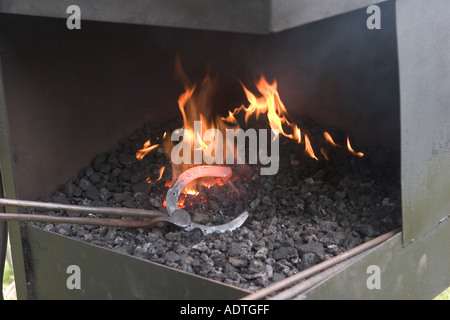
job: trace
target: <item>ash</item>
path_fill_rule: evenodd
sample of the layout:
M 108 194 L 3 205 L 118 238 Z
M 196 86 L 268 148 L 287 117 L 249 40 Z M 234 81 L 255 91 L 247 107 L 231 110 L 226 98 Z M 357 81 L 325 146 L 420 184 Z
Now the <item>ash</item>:
M 401 222 L 401 205 L 398 166 L 389 151 L 380 149 L 369 150 L 364 158 L 355 157 L 337 150 L 330 153 L 328 161 L 311 159 L 305 155 L 302 146 L 291 140 L 280 137 L 280 168 L 278 174 L 271 176 L 259 176 L 259 166 L 232 166 L 234 179 L 223 186 L 203 187 L 197 197 L 188 196 L 185 200 L 186 207 L 195 222 L 215 225 L 230 221 L 246 209 L 250 214 L 248 220 L 237 230 L 221 234 L 204 235 L 199 231 L 188 232 L 168 226 L 150 229 L 128 229 L 72 225 L 36 224 L 43 229 L 127 254 L 253 291 L 260 289 L 341 253 L 400 226 Z M 95 157 L 90 166 L 85 168 L 59 188 L 55 193 L 38 200 L 81 205 L 123 207 L 164 210 L 163 201 L 168 188 L 165 183 L 171 180 L 171 169 L 169 160 L 161 148 L 151 152 L 141 161 L 136 160 L 135 154 L 149 138 L 155 144 L 164 131 L 163 126 L 156 124 L 148 124 L 126 138 L 120 139 L 116 148 Z M 162 166 L 167 168 L 161 180 L 151 183 L 145 182 L 148 178 L 155 181 Z M 76 213 L 56 212 L 46 212 L 55 215 L 82 215 Z M 164 127 L 179 128 L 177 120 Z

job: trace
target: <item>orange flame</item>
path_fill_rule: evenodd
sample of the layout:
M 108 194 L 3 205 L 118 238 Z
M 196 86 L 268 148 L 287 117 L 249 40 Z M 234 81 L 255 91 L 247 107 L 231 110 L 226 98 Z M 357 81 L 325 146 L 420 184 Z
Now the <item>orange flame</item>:
M 184 193 L 195 196 L 199 194 L 200 192 L 194 189 L 186 189 L 185 188 Z
M 305 142 L 305 150 L 309 155 L 312 158 L 316 160 L 318 160 L 319 159 L 315 156 L 314 151 L 311 145 L 308 135 L 305 134 L 304 136 Z
M 276 129 L 283 135 L 291 139 L 299 140 L 299 129 L 295 124 L 291 124 L 286 118 L 287 112 L 277 90 L 277 83 L 275 80 L 271 85 L 267 82 L 264 76 L 262 76 L 257 83 L 256 86 L 258 90 L 262 95 L 262 96 L 258 98 L 243 85 L 242 85 L 248 101 L 250 103 L 249 107 L 242 106 L 231 113 L 229 117 L 244 109 L 245 115 L 246 122 L 251 114 L 255 113 L 257 120 L 261 114 L 266 114 L 271 128 Z M 293 132 L 292 134 L 286 133 L 284 129 L 284 125 L 290 127 Z
M 294 136 L 294 140 L 295 139 L 299 142 L 297 143 L 301 143 L 302 139 L 301 136 L 301 132 L 300 128 L 298 128 L 295 124 L 294 134 L 293 132 Z
M 181 208 L 185 207 L 186 196 L 190 195 L 191 196 L 197 197 L 200 193 L 201 192 L 196 189 L 200 185 L 207 188 L 210 188 L 217 184 L 217 185 L 221 186 L 225 184 L 226 180 L 218 178 L 214 179 L 215 178 L 209 178 L 211 179 L 200 180 L 199 182 L 195 181 L 189 184 L 185 187 L 181 193 L 181 195 L 178 200 L 178 207 Z M 163 204 L 165 207 L 165 202 Z M 202 200 L 206 200 L 204 199 L 202 198 Z
M 351 146 L 350 143 L 349 137 L 347 135 L 347 147 L 350 152 L 355 155 L 359 157 L 364 157 L 364 153 L 360 152 L 355 152 Z
M 234 125 L 238 125 L 238 123 L 235 117 L 234 118 L 234 113 L 230 111 L 228 111 L 228 115 L 227 117 L 223 117 L 221 118 L 223 122 L 229 123 Z
M 165 170 L 165 166 L 162 166 L 159 171 L 159 175 L 157 179 L 157 180 L 154 181 L 156 182 L 158 181 L 161 180 L 162 177 Z M 147 177 L 146 180 L 147 183 L 151 183 L 153 182 L 150 177 Z
M 324 131 L 323 133 L 325 140 L 331 144 L 331 145 L 336 147 L 337 146 L 330 134 L 328 132 Z
M 208 142 L 203 140 L 203 135 L 207 129 L 217 129 L 223 132 L 231 126 L 239 126 L 236 115 L 243 111 L 246 124 L 250 116 L 255 116 L 257 120 L 262 115 L 266 116 L 271 129 L 275 132 L 300 143 L 304 143 L 304 152 L 313 159 L 318 160 L 308 135 L 303 132 L 297 124 L 291 122 L 285 106 L 280 97 L 276 80 L 270 83 L 262 75 L 256 83 L 258 95 L 254 94 L 241 83 L 243 89 L 248 102 L 248 106 L 243 105 L 228 112 L 228 116 L 222 118 L 213 114 L 210 104 L 212 96 L 215 91 L 215 81 L 208 74 L 199 85 L 191 84 L 181 67 L 181 63 L 177 59 L 176 70 L 184 85 L 184 92 L 178 97 L 178 104 L 183 120 L 184 137 L 179 143 L 187 144 L 192 153 L 198 150 L 204 150 L 209 147 Z M 141 160 L 151 151 L 157 148 L 159 144 L 154 145 L 148 140 L 136 154 L 136 158 Z M 175 181 L 179 174 L 186 170 L 190 165 L 183 164 L 179 165 L 172 164 L 172 181 Z M 165 155 L 170 155 L 174 145 L 170 139 L 164 139 L 167 133 L 163 133 Z M 324 131 L 323 136 L 328 143 L 334 147 L 339 147 L 328 132 Z M 349 139 L 347 136 L 347 145 L 349 152 L 359 157 L 365 156 L 362 152 L 355 152 L 350 145 Z M 198 191 L 194 187 L 190 189 L 186 188 L 184 192 L 194 195 L 198 195 Z M 195 121 L 201 121 L 201 132 L 195 131 L 194 126 Z M 320 152 L 324 159 L 329 160 L 325 150 L 321 147 Z M 157 182 L 162 177 L 165 167 L 162 167 Z M 228 145 L 225 140 L 223 146 Z
M 151 143 L 150 139 L 144 143 L 143 148 L 139 150 L 136 154 L 136 158 L 139 160 L 141 160 L 150 152 L 155 149 L 159 146 L 159 144 L 151 145 Z
M 329 159 L 329 158 L 324 149 L 325 148 L 320 148 L 320 151 L 324 158 L 324 159 L 328 161 Z
M 248 122 L 248 119 L 253 113 L 257 120 L 261 114 L 266 114 L 271 129 L 275 129 L 284 136 L 300 143 L 302 142 L 302 134 L 300 128 L 295 123 L 291 123 L 287 118 L 288 114 L 285 106 L 281 99 L 277 89 L 277 82 L 275 81 L 271 84 L 268 83 L 264 76 L 261 76 L 256 85 L 257 88 L 261 96 L 257 97 L 241 83 L 249 104 L 248 108 L 243 105 L 232 112 L 230 111 L 227 117 L 221 119 L 225 122 L 235 124 L 237 123 L 235 116 L 238 112 L 245 111 L 245 121 Z M 312 158 L 317 159 L 311 145 L 309 141 L 305 141 L 305 152 Z
M 164 166 L 163 165 L 160 169 L 159 174 L 159 176 L 157 180 L 156 181 L 162 180 L 161 179 L 162 177 L 166 167 Z

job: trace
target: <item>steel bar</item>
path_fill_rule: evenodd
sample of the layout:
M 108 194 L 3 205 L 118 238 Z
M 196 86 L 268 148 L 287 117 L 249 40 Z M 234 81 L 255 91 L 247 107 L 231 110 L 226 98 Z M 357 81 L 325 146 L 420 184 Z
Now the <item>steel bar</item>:
M 31 208 L 49 210 L 64 210 L 73 212 L 77 212 L 97 214 L 102 214 L 111 215 L 132 217 L 141 218 L 152 218 L 161 217 L 166 215 L 164 212 L 155 210 L 150 210 L 127 208 L 105 207 L 93 207 L 74 205 L 33 201 L 24 200 L 8 199 L 0 198 L 0 205 L 27 208 Z
M 11 213 L 0 213 L 0 222 L 7 221 L 45 222 L 52 223 L 89 225 L 116 227 L 138 228 L 143 227 L 149 227 L 159 222 L 167 222 L 184 227 L 190 223 L 190 218 L 189 214 L 180 213 L 178 218 L 174 220 L 165 213 L 161 211 L 126 208 L 104 207 L 92 207 L 33 201 L 0 198 L 0 205 L 26 208 L 30 208 L 50 210 L 62 210 L 94 214 L 101 214 L 125 217 L 145 218 L 148 220 L 130 220 L 90 217 L 69 217 L 49 215 L 37 214 Z
M 150 227 L 157 223 L 169 223 L 182 228 L 187 228 L 191 223 L 191 218 L 189 213 L 183 209 L 176 210 L 176 215 L 170 216 L 162 211 L 108 207 L 91 207 L 32 201 L 7 199 L 0 198 L 0 204 L 7 206 L 56 210 L 63 210 L 79 212 L 114 215 L 122 217 L 147 218 L 147 221 L 137 220 L 127 220 L 106 218 L 88 217 L 69 217 L 38 214 L 12 213 L 0 213 L 0 222 L 5 221 L 17 221 L 42 222 L 72 224 L 81 224 L 103 226 L 136 228 L 143 227 Z
M 272 294 L 276 293 L 278 291 L 283 290 L 298 283 L 299 282 L 320 272 L 322 272 L 342 262 L 368 250 L 386 241 L 401 231 L 401 229 L 399 228 L 382 235 L 354 248 L 347 251 L 337 256 L 324 261 L 312 267 L 298 273 L 292 276 L 277 282 L 263 289 L 242 298 L 242 300 L 256 300 L 265 298 Z

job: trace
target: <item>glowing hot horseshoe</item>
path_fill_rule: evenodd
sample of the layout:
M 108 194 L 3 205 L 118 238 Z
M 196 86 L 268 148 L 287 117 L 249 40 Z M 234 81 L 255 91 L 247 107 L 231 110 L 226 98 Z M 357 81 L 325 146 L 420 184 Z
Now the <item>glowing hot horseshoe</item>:
M 205 166 L 195 166 L 183 172 L 168 191 L 166 198 L 166 205 L 169 216 L 172 216 L 178 209 L 178 199 L 183 189 L 191 182 L 196 179 L 203 177 L 208 177 L 227 178 L 231 176 L 232 172 L 231 168 L 227 167 L 219 166 L 203 165 Z M 191 222 L 189 226 L 184 229 L 187 231 L 199 228 L 205 234 L 216 232 L 221 232 L 231 231 L 241 226 L 245 222 L 248 217 L 248 212 L 244 211 L 243 213 L 229 223 L 216 226 L 207 226 Z
M 203 177 L 211 177 L 226 178 L 231 176 L 232 172 L 231 168 L 227 167 L 217 166 L 211 166 L 206 165 L 202 166 L 196 166 L 189 169 L 185 171 L 179 176 L 175 182 L 168 191 L 166 198 L 166 203 L 168 214 L 171 216 L 178 208 L 178 200 L 181 193 L 184 188 L 191 182 L 196 179 Z

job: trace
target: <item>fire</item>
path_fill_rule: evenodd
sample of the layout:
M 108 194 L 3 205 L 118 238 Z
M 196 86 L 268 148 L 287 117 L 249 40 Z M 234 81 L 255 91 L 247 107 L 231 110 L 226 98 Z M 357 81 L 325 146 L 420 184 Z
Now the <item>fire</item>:
M 355 155 L 359 157 L 364 157 L 364 153 L 360 152 L 355 152 L 351 146 L 350 143 L 349 137 L 347 135 L 347 147 L 350 152 Z
M 217 184 L 218 186 L 222 186 L 227 183 L 227 179 L 215 178 L 207 178 L 205 179 L 199 181 L 201 182 L 195 181 L 187 185 L 182 191 L 179 198 L 177 203 L 179 208 L 184 208 L 186 205 L 187 196 L 197 197 L 200 193 L 199 189 L 198 191 L 199 185 L 206 188 L 210 188 Z M 166 187 L 170 188 L 171 186 L 170 181 L 166 182 Z M 164 199 L 162 206 L 166 208 L 166 200 Z M 206 200 L 202 196 L 200 199 L 201 201 Z
M 331 145 L 335 147 L 337 146 L 333 139 L 329 133 L 325 131 L 326 132 L 323 132 L 324 137 L 326 141 L 330 143 Z
M 359 157 L 364 157 L 364 153 L 360 152 L 355 152 L 351 145 L 349 137 L 347 135 L 347 140 L 346 142 L 348 151 L 352 154 Z M 330 144 L 335 147 L 339 147 L 340 146 L 336 144 L 333 139 L 329 133 L 325 131 L 323 134 L 326 141 Z M 325 152 L 321 152 L 324 154 L 325 158 L 327 158 L 324 153 Z
M 325 150 L 323 149 L 325 148 L 320 148 L 320 151 L 324 158 L 324 159 L 328 161 L 329 159 L 328 155 L 327 155 Z
M 136 158 L 139 160 L 141 160 L 150 152 L 155 149 L 159 146 L 159 144 L 151 145 L 151 143 L 150 139 L 144 143 L 143 148 L 139 150 L 136 154 Z
M 249 117 L 254 114 L 257 119 L 263 114 L 267 114 L 268 123 L 272 129 L 277 129 L 279 133 L 288 138 L 296 141 L 300 144 L 304 140 L 304 150 L 307 155 L 313 159 L 318 160 L 307 134 L 304 134 L 302 140 L 302 132 L 298 125 L 289 121 L 286 108 L 281 99 L 277 89 L 277 82 L 275 81 L 270 85 L 263 75 L 256 84 L 256 86 L 261 96 L 257 97 L 241 83 L 249 103 L 249 107 L 241 106 L 233 111 L 229 111 L 229 115 L 221 120 L 233 124 L 237 124 L 236 115 L 242 111 L 245 113 L 245 121 L 247 122 Z M 324 130 L 323 135 L 326 141 L 334 147 L 339 147 L 328 132 Z M 359 157 L 365 156 L 362 152 L 355 152 L 351 147 L 347 136 L 347 144 L 349 152 Z M 325 160 L 330 160 L 322 147 L 321 152 Z
M 211 152 L 207 155 L 204 151 L 200 160 L 208 164 L 214 162 L 216 153 L 213 147 L 215 143 L 215 138 L 213 135 L 209 141 L 204 140 L 205 132 L 211 129 L 216 129 L 224 131 L 231 126 L 225 123 L 218 115 L 212 113 L 212 109 L 210 103 L 217 87 L 216 80 L 208 75 L 197 85 L 191 83 L 182 68 L 179 60 L 177 58 L 176 65 L 176 72 L 183 82 L 184 88 L 184 92 L 178 97 L 178 104 L 183 120 L 183 139 L 179 141 L 177 146 L 181 150 L 192 150 L 189 154 L 183 153 L 183 159 L 182 164 L 176 164 L 172 163 L 172 180 L 175 181 L 178 175 L 185 171 L 191 166 L 191 159 L 194 158 L 194 163 L 198 163 L 196 156 L 198 150 L 206 150 Z M 174 146 L 174 143 L 169 139 L 165 139 L 164 151 L 169 157 Z M 195 123 L 200 121 L 201 125 L 201 130 L 196 130 Z
M 304 139 L 305 137 L 305 150 L 311 158 L 317 160 L 319 159 L 315 156 L 314 151 L 311 145 L 308 135 L 305 134 Z
M 234 125 L 238 125 L 238 123 L 235 117 L 233 112 L 232 111 L 228 111 L 228 115 L 227 117 L 223 117 L 222 120 L 227 123 L 233 124 Z
M 203 133 L 209 129 L 218 129 L 223 131 L 231 126 L 239 126 L 236 115 L 244 111 L 245 122 L 248 123 L 249 117 L 253 115 L 258 119 L 263 115 L 266 115 L 270 128 L 280 134 L 299 143 L 304 143 L 304 150 L 307 155 L 313 159 L 318 160 L 309 138 L 307 134 L 303 134 L 299 126 L 288 119 L 288 114 L 285 106 L 280 97 L 278 90 L 278 85 L 276 81 L 269 83 L 262 75 L 255 85 L 260 95 L 257 96 L 241 83 L 243 89 L 248 102 L 248 106 L 242 105 L 232 111 L 228 111 L 228 117 L 220 117 L 212 115 L 208 104 L 215 89 L 215 82 L 208 76 L 204 79 L 200 86 L 190 84 L 179 63 L 177 63 L 177 69 L 180 76 L 184 81 L 185 91 L 178 97 L 178 104 L 183 120 L 183 128 L 188 134 L 184 135 L 184 139 L 180 143 L 191 145 L 191 150 L 205 150 L 212 144 L 213 140 L 208 143 L 202 139 Z M 158 144 L 152 146 L 149 139 L 142 149 L 137 152 L 136 157 L 141 160 L 146 154 L 159 146 Z M 334 147 L 339 147 L 328 132 L 324 130 L 323 135 L 326 141 Z M 202 130 L 194 135 L 194 130 L 193 125 L 194 121 L 200 121 L 202 125 Z M 187 169 L 186 165 L 179 168 L 174 168 L 173 173 L 173 181 L 177 175 Z M 362 152 L 355 152 L 351 147 L 348 138 L 347 145 L 349 152 L 359 157 L 365 156 Z M 169 147 L 167 148 L 166 153 L 173 147 L 173 143 L 169 142 Z M 321 153 L 327 161 L 328 159 L 325 152 L 321 150 Z M 208 162 L 207 158 L 204 162 Z
M 263 75 L 256 83 L 257 94 L 253 93 L 241 82 L 242 88 L 248 103 L 228 112 L 225 118 L 212 113 L 211 103 L 213 94 L 217 88 L 215 80 L 208 75 L 198 84 L 191 84 L 181 67 L 181 63 L 177 59 L 176 70 L 184 85 L 184 92 L 179 95 L 177 102 L 183 121 L 183 138 L 178 143 L 177 147 L 181 145 L 187 148 L 179 148 L 183 151 L 182 156 L 191 159 L 196 150 L 207 150 L 215 142 L 216 136 L 206 141 L 204 133 L 210 129 L 216 129 L 224 133 L 229 128 L 239 128 L 239 123 L 236 117 L 239 113 L 243 112 L 246 125 L 250 117 L 254 116 L 257 120 L 264 116 L 275 135 L 280 135 L 304 145 L 304 153 L 314 160 L 318 160 L 309 136 L 297 124 L 292 122 L 278 91 L 278 85 L 276 81 L 269 83 Z M 183 172 L 193 165 L 190 161 L 182 161 L 181 165 L 172 162 L 172 183 Z M 136 154 L 137 159 L 142 160 L 148 153 L 157 148 L 159 144 L 152 145 L 149 139 Z M 162 145 L 167 156 L 171 155 L 171 150 L 176 146 L 164 133 Z M 339 147 L 328 131 L 323 131 L 323 137 L 327 143 L 334 147 Z M 186 187 L 184 191 L 186 195 L 198 196 L 199 192 L 196 185 Z M 347 148 L 350 153 L 359 157 L 365 156 L 362 152 L 354 152 L 347 136 Z M 329 159 L 324 148 L 320 148 L 320 155 L 325 161 Z M 195 122 L 201 122 L 201 131 L 194 130 Z M 157 182 L 162 178 L 165 167 L 161 167 Z M 214 163 L 203 155 L 202 161 L 207 164 Z M 195 182 L 208 186 L 205 181 Z M 191 150 L 191 154 L 185 154 L 184 150 Z M 209 186 L 219 182 L 214 179 Z M 184 204 L 184 199 L 179 204 L 181 208 Z M 226 148 L 226 140 L 222 146 Z M 209 154 L 214 157 L 214 152 Z
M 162 177 L 166 167 L 164 166 L 163 165 L 160 169 L 159 174 L 159 176 L 157 180 L 156 181 L 162 180 L 161 179 Z
M 196 196 L 200 193 L 200 192 L 194 189 L 187 189 L 183 192 L 189 195 Z
M 245 119 L 246 123 L 251 115 L 255 114 L 257 120 L 261 114 L 267 114 L 267 118 L 271 129 L 276 129 L 284 136 L 297 141 L 301 143 L 301 131 L 296 124 L 291 124 L 286 117 L 287 115 L 287 110 L 281 99 L 277 89 L 277 82 L 275 81 L 271 84 L 268 83 L 264 76 L 262 76 L 257 83 L 256 86 L 261 96 L 257 97 L 241 83 L 249 104 L 248 108 L 243 105 L 232 112 L 230 110 L 228 117 L 222 119 L 227 122 L 232 123 L 237 123 L 235 115 L 241 111 L 245 111 Z M 288 127 L 292 133 L 287 133 L 284 127 Z
M 275 81 L 271 84 L 269 84 L 264 76 L 261 76 L 256 85 L 256 87 L 261 95 L 262 96 L 257 97 L 241 83 L 246 96 L 249 103 L 249 107 L 241 106 L 233 111 L 229 111 L 229 115 L 221 120 L 233 124 L 237 124 L 236 115 L 242 111 L 245 113 L 245 122 L 247 123 L 250 116 L 254 114 L 257 120 L 261 114 L 267 114 L 267 119 L 272 130 L 277 130 L 282 135 L 299 143 L 302 143 L 302 133 L 300 128 L 296 123 L 291 123 L 288 119 L 288 114 L 286 108 L 279 95 L 277 82 Z M 312 158 L 317 160 L 317 159 L 306 135 L 305 136 L 305 152 Z
M 294 132 L 294 138 L 298 141 L 296 142 L 301 143 L 302 139 L 301 136 L 301 132 L 300 127 L 299 129 L 296 125 L 295 127 Z
M 159 171 L 159 175 L 157 179 L 156 178 L 155 182 L 160 181 L 162 177 L 166 167 L 164 166 L 162 166 Z M 149 176 L 146 180 L 147 183 L 151 183 L 153 182 Z

